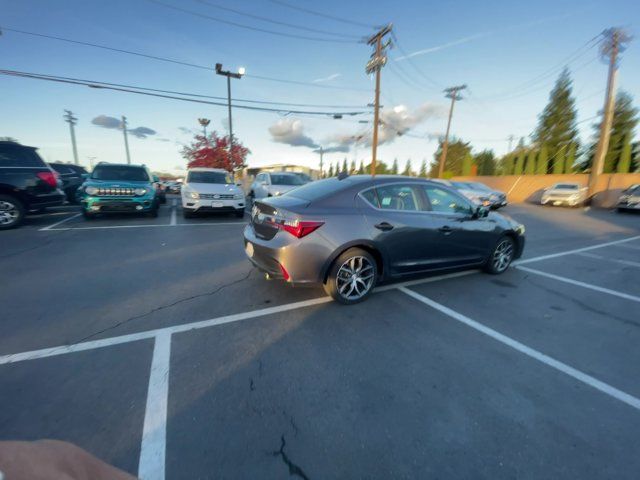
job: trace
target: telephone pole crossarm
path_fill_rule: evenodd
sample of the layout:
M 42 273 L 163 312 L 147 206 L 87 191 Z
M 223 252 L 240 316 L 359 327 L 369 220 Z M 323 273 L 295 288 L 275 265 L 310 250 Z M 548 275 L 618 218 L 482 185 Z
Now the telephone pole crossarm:
M 467 88 L 466 84 L 455 86 L 444 89 L 445 97 L 451 99 L 450 107 L 447 125 L 444 141 L 442 147 L 442 151 L 439 162 L 438 175 L 438 179 L 443 177 L 447 154 L 448 148 L 448 143 L 451 124 L 455 101 L 464 99 L 458 92 Z

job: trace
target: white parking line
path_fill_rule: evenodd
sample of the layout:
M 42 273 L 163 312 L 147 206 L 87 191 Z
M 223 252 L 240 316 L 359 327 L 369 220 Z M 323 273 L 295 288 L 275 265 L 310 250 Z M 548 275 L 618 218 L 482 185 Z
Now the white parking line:
M 590 258 L 600 260 L 607 262 L 611 262 L 634 267 L 640 267 L 640 262 L 636 262 L 627 260 L 612 258 L 604 257 L 599 255 L 583 252 L 581 252 L 576 254 L 583 257 Z
M 623 246 L 622 244 L 636 240 L 640 239 L 640 235 L 636 236 L 614 241 L 598 244 L 582 248 L 570 250 L 553 254 L 546 255 L 525 259 L 518 260 L 512 264 L 515 265 L 521 265 L 525 264 L 559 257 L 606 247 L 606 246 L 617 245 Z
M 39 229 L 39 231 L 48 231 L 53 229 L 57 226 L 68 221 L 81 215 L 81 214 L 78 213 L 55 223 L 46 227 Z
M 636 250 L 640 250 L 640 246 L 634 245 L 618 245 L 621 247 Z
M 174 226 L 177 224 L 176 213 L 177 199 L 173 199 L 172 204 L 172 209 L 171 213 L 170 226 Z
M 411 297 L 472 328 L 488 336 L 493 339 L 573 378 L 606 394 L 640 411 L 640 399 L 633 396 L 591 376 L 566 364 L 546 355 L 488 327 L 447 307 L 409 289 L 405 287 L 400 287 L 399 290 Z
M 138 477 L 142 480 L 165 480 L 166 431 L 171 343 L 171 333 L 164 332 L 156 336 L 151 366 L 146 405 L 138 470 Z
M 636 302 L 640 302 L 640 297 L 628 294 L 613 290 L 579 281 L 534 269 L 526 267 L 518 266 L 516 268 L 533 274 L 542 276 L 573 285 L 596 291 Z

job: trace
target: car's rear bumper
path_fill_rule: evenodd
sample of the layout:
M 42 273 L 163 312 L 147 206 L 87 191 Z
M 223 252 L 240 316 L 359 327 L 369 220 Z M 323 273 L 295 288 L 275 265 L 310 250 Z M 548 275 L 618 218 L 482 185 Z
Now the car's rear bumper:
M 46 207 L 58 206 L 63 205 L 66 198 L 66 196 L 63 191 L 57 189 L 53 192 L 44 194 L 33 195 L 29 195 L 27 198 L 28 205 L 27 206 L 28 209 L 32 209 Z
M 283 279 L 295 284 L 321 283 L 324 264 L 331 255 L 329 247 L 318 237 L 314 238 L 312 234 L 301 239 L 295 237 L 286 232 L 278 232 L 271 240 L 265 240 L 257 237 L 251 223 L 244 228 L 244 238 L 245 252 L 249 260 L 260 270 L 268 274 L 272 278 Z

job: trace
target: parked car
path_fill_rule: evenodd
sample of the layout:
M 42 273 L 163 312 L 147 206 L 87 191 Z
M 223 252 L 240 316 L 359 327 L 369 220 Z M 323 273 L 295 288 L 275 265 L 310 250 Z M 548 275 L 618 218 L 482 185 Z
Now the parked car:
M 571 183 L 564 182 L 560 183 L 557 183 L 544 190 L 541 200 L 541 204 L 544 205 L 550 204 L 555 206 L 564 205 L 574 207 L 580 206 L 585 203 L 587 196 L 587 188 L 577 183 Z
M 287 192 L 306 183 L 298 174 L 291 172 L 262 172 L 257 175 L 250 188 L 250 197 L 257 199 L 274 196 L 282 195 Z
M 53 170 L 57 172 L 62 183 L 62 189 L 66 196 L 66 200 L 70 203 L 77 203 L 76 192 L 89 175 L 86 169 L 79 165 L 60 163 L 49 163 L 49 165 Z
M 244 230 L 245 251 L 250 261 L 269 276 L 293 283 L 315 283 L 323 285 L 327 293 L 340 303 L 351 304 L 364 300 L 379 281 L 400 278 L 404 276 L 462 267 L 483 267 L 488 273 L 497 274 L 504 272 L 513 260 L 521 256 L 524 246 L 524 226 L 507 217 L 471 202 L 457 191 L 441 183 L 410 177 L 357 175 L 320 180 L 300 187 L 282 196 L 260 199 L 254 204 L 249 225 Z
M 304 183 L 308 183 L 314 180 L 307 174 L 302 172 L 291 172 L 298 176 L 300 178 L 301 178 Z
M 169 181 L 166 186 L 166 190 L 168 193 L 179 194 L 180 194 L 182 185 L 181 183 L 174 181 Z
M 455 181 L 451 184 L 467 197 L 484 206 L 487 206 L 493 209 L 497 209 L 507 205 L 507 198 L 504 192 L 492 189 L 483 183 L 477 182 L 465 182 Z
M 152 175 L 144 165 L 114 164 L 101 162 L 93 170 L 90 176 L 79 190 L 79 197 L 83 216 L 87 219 L 92 219 L 98 214 L 119 212 L 142 213 L 157 217 L 159 205 Z
M 27 212 L 40 210 L 46 207 L 63 205 L 66 194 L 59 188 L 58 174 L 47 165 L 38 154 L 35 147 L 26 146 L 10 141 L 0 141 L 0 230 L 16 227 L 22 223 Z
M 193 168 L 188 170 L 186 179 L 182 188 L 181 198 L 184 218 L 188 218 L 198 213 L 204 212 L 233 213 L 240 218 L 244 217 L 245 201 L 244 191 L 234 183 L 230 174 L 226 170 L 207 168 Z
M 618 212 L 627 211 L 640 211 L 640 183 L 632 185 L 624 191 L 623 191 L 618 200 L 616 207 Z

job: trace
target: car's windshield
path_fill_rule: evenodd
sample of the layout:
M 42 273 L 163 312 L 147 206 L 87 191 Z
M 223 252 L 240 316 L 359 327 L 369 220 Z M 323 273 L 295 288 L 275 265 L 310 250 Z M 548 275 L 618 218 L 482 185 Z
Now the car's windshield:
M 229 174 L 225 172 L 209 171 L 191 171 L 188 173 L 187 182 L 190 183 L 196 183 L 219 184 L 229 184 L 233 183 Z
M 91 178 L 97 180 L 120 181 L 149 181 L 149 176 L 146 170 L 142 167 L 126 166 L 104 165 L 96 166 L 91 175 Z
M 578 190 L 579 186 L 575 184 L 557 184 L 552 188 L 556 189 L 563 190 Z
M 305 183 L 299 176 L 295 175 L 273 174 L 271 176 L 271 185 L 288 185 L 293 186 L 304 185 Z

